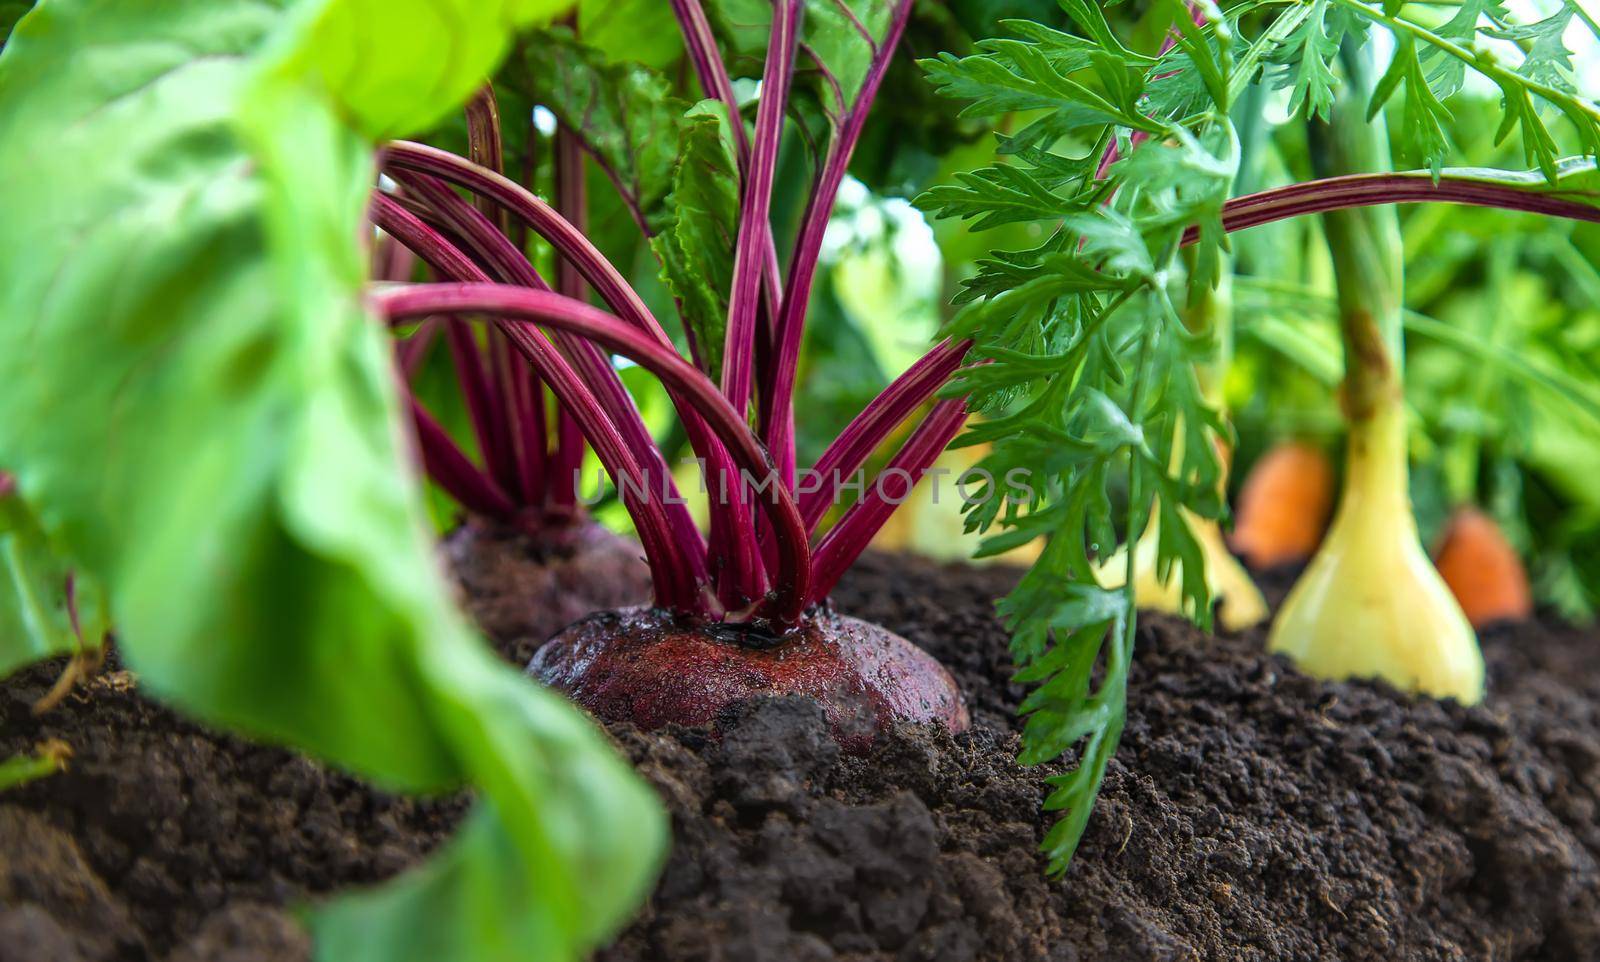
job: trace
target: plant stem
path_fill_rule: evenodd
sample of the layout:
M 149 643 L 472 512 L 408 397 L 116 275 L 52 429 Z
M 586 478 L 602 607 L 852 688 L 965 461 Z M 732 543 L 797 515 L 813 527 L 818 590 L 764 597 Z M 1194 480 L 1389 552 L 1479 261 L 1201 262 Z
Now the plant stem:
M 1361 207 L 1431 202 L 1506 209 L 1589 222 L 1600 222 L 1600 195 L 1571 190 L 1558 194 L 1446 171 L 1435 184 L 1431 174 L 1423 171 L 1333 176 L 1266 190 L 1227 201 L 1223 208 L 1223 229 L 1232 232 L 1300 216 Z M 1198 240 L 1198 228 L 1190 228 L 1185 234 L 1182 242 L 1189 246 Z
M 1471 703 L 1483 697 L 1483 661 L 1467 619 L 1420 545 L 1409 497 L 1406 413 L 1403 391 L 1403 249 L 1394 206 L 1369 206 L 1324 213 L 1323 227 L 1334 266 L 1345 369 L 1341 399 L 1348 427 L 1344 485 L 1333 521 L 1319 549 L 1281 607 L 1269 636 L 1269 649 L 1292 656 L 1307 672 L 1323 678 L 1381 677 L 1398 686 Z M 1387 125 L 1364 114 L 1370 71 L 1353 48 L 1346 46 L 1347 89 L 1335 104 L 1331 123 L 1311 126 L 1311 156 L 1322 172 L 1380 169 L 1389 162 Z
M 722 391 L 736 412 L 746 416 L 753 387 L 753 371 L 760 276 L 764 262 L 763 252 L 771 243 L 770 207 L 773 182 L 792 77 L 803 6 L 801 0 L 778 0 L 774 12 L 763 77 L 749 173 L 743 190 L 722 372 Z
M 1403 359 L 1402 330 L 1403 251 L 1397 215 L 1392 204 L 1331 210 L 1323 213 L 1322 222 L 1336 277 L 1345 363 L 1342 402 L 1353 427 L 1390 408 L 1404 405 L 1401 388 Z M 1380 120 L 1369 121 L 1348 97 L 1337 105 L 1330 123 L 1312 122 L 1310 151 L 1314 168 L 1323 176 L 1385 170 L 1390 164 L 1387 132 Z M 1354 58 L 1346 58 L 1352 67 L 1351 87 L 1370 87 L 1355 69 Z
M 518 334 L 513 341 L 539 340 L 529 332 L 535 323 L 583 337 L 646 368 L 698 412 L 734 458 L 738 468 L 764 478 L 772 467 L 765 451 L 739 415 L 703 373 L 674 350 L 654 343 L 647 334 L 598 309 L 556 294 L 509 285 L 488 283 L 419 284 L 375 292 L 373 302 L 392 322 L 437 313 L 478 313 L 500 318 L 522 318 L 532 323 L 504 322 Z M 775 484 L 767 487 L 768 496 L 756 499 L 773 527 L 778 565 L 771 594 L 748 615 L 770 618 L 785 626 L 798 622 L 808 596 L 812 558 L 799 511 L 787 489 Z M 589 436 L 600 454 L 600 440 Z M 659 499 L 648 497 L 641 500 L 651 503 Z M 619 483 L 625 502 L 629 498 Z
M 493 198 L 514 217 L 524 222 L 554 248 L 557 255 L 572 262 L 604 302 L 622 319 L 648 332 L 660 344 L 670 346 L 672 342 L 637 294 L 613 265 L 606 259 L 586 236 L 553 208 L 521 185 L 446 151 L 413 142 L 396 141 L 386 145 L 383 154 L 384 166 L 389 169 L 413 170 L 433 175 L 450 184 Z
M 470 511 L 505 522 L 514 518 L 517 512 L 516 506 L 496 481 L 473 464 L 420 402 L 413 395 L 410 399 L 410 411 L 415 428 L 419 451 L 424 469 L 458 502 Z
M 673 351 L 672 342 L 636 293 L 617 270 L 572 223 L 524 187 L 446 151 L 411 142 L 392 142 L 384 148 L 384 166 L 394 172 L 411 171 L 435 176 L 448 183 L 494 198 L 516 221 L 525 223 L 555 248 L 557 255 L 570 261 L 618 316 L 648 334 L 657 344 Z M 709 574 L 704 542 L 685 505 L 673 502 L 668 513 L 674 536 L 685 549 L 684 561 L 696 581 L 704 581 Z M 690 408 L 678 407 L 692 444 L 708 465 L 722 465 L 727 459 Z M 637 450 L 648 451 L 657 464 L 657 470 L 670 485 L 670 475 L 658 450 L 645 431 Z M 499 251 L 504 237 L 482 236 L 480 241 Z M 479 279 L 457 272 L 446 276 L 462 279 Z M 581 345 L 577 349 L 589 354 L 593 349 Z M 443 196 L 440 203 L 452 206 Z
M 699 533 L 671 478 L 668 468 L 633 401 L 606 356 L 585 340 L 558 332 L 556 342 L 606 404 L 632 449 L 650 461 L 648 474 L 659 477 L 669 496 L 666 501 L 676 540 L 686 546 L 695 546 L 691 563 L 695 578 L 702 578 L 706 570 Z M 503 281 L 541 290 L 549 289 L 523 253 L 511 247 L 510 241 L 469 204 L 430 175 L 401 170 L 395 175 L 419 195 Z M 492 279 L 464 256 L 453 258 L 446 279 L 465 281 Z M 569 486 L 581 462 L 569 462 L 555 466 L 568 476 L 564 480 Z M 418 225 L 401 223 L 397 228 L 413 238 Z M 558 510 L 576 511 L 575 504 L 556 504 Z
M 507 322 L 498 321 L 496 327 L 504 332 L 544 378 L 562 404 L 572 412 L 621 491 L 624 479 L 641 491 L 651 491 L 648 473 L 642 470 L 607 409 L 548 340 Z M 696 560 L 703 560 L 698 531 L 690 542 L 672 522 L 664 507 L 668 498 L 651 497 L 625 500 L 651 564 L 658 603 L 676 610 L 697 610 L 700 603 Z M 442 276 L 456 280 L 488 282 L 488 275 L 454 246 L 397 205 L 374 202 L 374 217 L 388 218 L 379 224 L 403 243 L 407 243 Z M 625 422 L 628 415 L 638 416 L 629 398 L 625 410 L 617 412 Z M 653 444 L 648 447 L 659 458 Z M 611 379 L 616 375 L 607 365 Z M 513 290 L 534 290 L 514 286 Z
M 764 385 L 764 396 L 771 398 L 761 436 L 777 461 L 783 481 L 792 485 L 795 465 L 795 442 L 793 428 L 793 396 L 803 329 L 826 227 L 868 112 L 903 33 L 911 8 L 911 0 L 896 0 L 888 31 L 874 56 L 858 94 L 828 148 L 826 159 L 806 208 L 794 250 L 773 335 L 776 352 L 769 385 Z
M 809 531 L 813 532 L 836 499 L 844 478 L 854 474 L 866 460 L 901 424 L 939 391 L 957 371 L 972 345 L 970 340 L 956 341 L 947 339 L 917 361 L 878 395 L 852 420 L 823 453 L 811 471 L 820 479 L 820 487 L 801 494 L 800 507 Z
M 750 148 L 749 137 L 740 119 L 739 105 L 726 67 L 719 54 L 713 32 L 699 0 L 671 0 L 674 13 L 679 22 L 687 53 L 695 69 L 704 94 L 723 103 L 728 113 L 741 169 L 746 169 L 749 162 Z
M 558 211 L 581 232 L 587 233 L 587 197 L 583 146 L 577 136 L 564 126 L 560 126 L 555 135 L 555 174 Z M 577 511 L 577 475 L 581 468 L 584 451 L 582 434 L 573 418 L 558 409 L 553 476 L 551 480 L 551 503 L 563 511 Z M 582 275 L 569 259 L 557 258 L 557 289 L 562 295 L 586 302 L 589 292 Z M 664 460 L 657 458 L 656 469 L 665 472 Z
M 728 71 L 720 56 L 712 30 L 699 0 L 672 0 L 674 13 L 678 20 L 688 54 L 694 66 L 704 94 L 721 102 L 724 106 L 734 138 L 740 176 L 747 182 L 750 175 L 751 146 Z M 774 326 L 782 295 L 782 280 L 773 235 L 769 229 L 763 253 L 762 281 L 768 327 Z M 763 368 L 762 359 L 757 358 L 757 379 L 764 379 L 767 375 Z M 770 329 L 762 350 L 771 348 Z
M 960 431 L 968 416 L 964 398 L 940 401 L 907 440 L 895 457 L 874 482 L 871 489 L 849 509 L 818 545 L 814 558 L 810 600 L 814 603 L 822 602 L 896 509 L 910 495 L 911 490 Z M 892 495 L 885 492 L 885 485 L 889 480 L 900 480 L 902 491 Z
M 527 504 L 540 504 L 544 459 L 544 429 L 541 406 L 535 403 L 536 398 L 542 402 L 543 389 L 531 376 L 525 364 L 519 364 L 514 350 L 499 331 L 491 329 L 485 336 L 496 401 L 506 431 L 497 447 L 503 448 L 496 472 L 504 486 L 519 493 Z M 473 162 L 498 173 L 504 173 L 504 154 L 499 111 L 492 85 L 485 83 L 466 106 L 469 154 Z M 503 235 L 506 224 L 505 212 L 489 198 L 476 197 L 477 209 L 492 233 Z
M 503 477 L 510 464 L 510 455 L 503 445 L 509 434 L 506 416 L 489 384 L 489 374 L 481 347 L 471 328 L 457 318 L 445 319 L 446 335 L 458 384 L 462 390 L 480 452 L 491 477 Z M 456 248 L 393 198 L 376 192 L 370 201 L 369 216 L 373 223 L 436 270 L 449 277 L 468 276 L 478 268 Z

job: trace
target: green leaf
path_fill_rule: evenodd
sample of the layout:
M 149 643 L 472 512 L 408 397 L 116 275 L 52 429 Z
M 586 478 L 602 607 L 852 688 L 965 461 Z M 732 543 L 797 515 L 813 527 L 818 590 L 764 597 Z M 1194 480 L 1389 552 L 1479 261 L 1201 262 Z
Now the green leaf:
M 1328 0 L 1314 0 L 1311 15 L 1288 37 L 1271 57 L 1271 61 L 1285 67 L 1284 77 L 1277 86 L 1291 88 L 1289 112 L 1292 116 L 1304 108 L 1308 116 L 1329 117 L 1334 103 L 1334 88 L 1338 82 L 1332 64 L 1339 52 L 1341 35 L 1329 25 Z
M 263 53 L 263 80 L 308 86 L 345 111 L 345 119 L 369 139 L 387 139 L 428 128 L 467 99 L 508 50 L 514 28 L 550 19 L 573 6 L 573 0 L 399 0 L 379 3 L 372 0 L 305 0 L 288 5 L 288 17 Z
M 1452 116 L 1436 96 L 1424 77 L 1413 37 L 1401 35 L 1391 64 L 1376 85 L 1368 107 L 1368 119 L 1373 121 L 1401 84 L 1406 88 L 1400 135 L 1403 148 L 1424 160 L 1437 178 L 1450 146 L 1446 130 Z
M 662 267 L 662 279 L 677 300 L 687 330 L 693 334 L 708 376 L 719 377 L 733 270 L 733 256 L 738 230 L 739 203 L 737 158 L 726 111 L 719 101 L 703 101 L 691 110 L 673 177 L 673 190 L 665 202 L 666 219 L 661 233 L 650 241 Z
M 838 124 L 855 103 L 870 68 L 875 45 L 885 39 L 894 4 L 888 0 L 805 0 L 801 31 L 801 57 L 796 68 L 793 96 L 808 97 L 833 126 Z M 735 76 L 759 78 L 770 33 L 773 6 L 770 0 L 707 0 L 706 6 L 714 27 L 726 43 L 730 54 L 730 71 Z
M 89 578 L 77 576 L 40 527 L 36 518 L 18 496 L 0 494 L 0 677 L 37 660 L 100 646 L 108 629 L 104 595 Z M 7 483 L 0 475 L 0 487 Z
M 1455 14 L 1433 31 L 1436 35 L 1461 47 L 1471 48 L 1481 23 L 1502 24 L 1507 16 L 1504 0 L 1460 0 Z M 1447 51 L 1432 46 L 1421 57 L 1427 73 L 1427 80 L 1438 99 L 1446 99 L 1460 90 L 1464 82 L 1466 64 L 1458 58 L 1451 57 Z
M 1494 138 L 1497 145 L 1515 130 L 1520 132 L 1526 158 L 1553 179 L 1557 144 L 1538 108 L 1540 102 L 1555 107 L 1572 125 L 1584 155 L 1600 155 L 1600 108 L 1576 93 L 1572 79 L 1561 70 L 1565 55 L 1560 39 L 1546 35 L 1553 25 L 1547 22 L 1520 27 L 1507 24 L 1502 0 L 1464 0 L 1448 22 L 1434 30 L 1402 17 L 1396 11 L 1357 0 L 1327 0 L 1337 5 L 1348 23 L 1380 23 L 1403 44 L 1408 38 L 1426 49 L 1417 58 L 1432 100 L 1441 102 L 1460 90 L 1468 66 L 1500 88 L 1502 122 Z M 1480 32 L 1487 36 L 1513 36 L 1517 42 L 1532 41 L 1521 65 L 1512 69 L 1474 42 Z M 1393 93 L 1395 82 L 1392 77 L 1388 85 L 1375 91 L 1385 100 Z M 1428 152 L 1427 160 L 1435 167 L 1440 163 L 1436 152 Z M 1582 14 L 1581 8 L 1569 6 L 1565 9 Z
M 0 762 L 0 793 L 57 773 L 63 770 L 71 753 L 70 748 L 60 741 L 52 740 L 37 747 L 32 755 L 15 755 Z
M 362 308 L 364 208 L 373 173 L 371 138 L 434 122 L 487 75 L 514 25 L 542 12 L 539 4 L 405 2 L 371 6 L 331 0 L 294 4 L 176 0 L 135 10 L 109 0 L 48 0 L 21 23 L 0 64 L 0 205 L 0 323 L 29 350 L 0 355 L 0 456 L 50 540 L 107 589 L 123 655 L 150 690 L 203 720 L 295 746 L 399 790 L 429 791 L 476 784 L 494 846 L 463 839 L 423 875 L 457 887 L 429 915 L 443 941 L 394 940 L 341 927 L 353 916 L 336 908 L 315 923 L 321 960 L 576 959 L 621 924 L 651 881 L 666 830 L 659 808 L 598 732 L 567 703 L 499 664 L 453 609 L 437 571 L 399 420 L 388 335 Z M 413 925 L 415 877 L 367 898 L 360 920 Z M 482 889 L 532 894 L 515 906 L 484 896 Z
M 1082 210 L 1084 205 L 1078 198 L 1060 196 L 1032 171 L 1010 164 L 1001 164 L 955 175 L 957 183 L 941 185 L 929 189 L 917 198 L 917 206 L 932 212 L 938 217 L 974 218 L 971 230 L 982 231 L 1012 223 L 1034 221 L 1049 217 L 1061 217 Z M 1078 162 L 1078 178 L 1090 177 L 1099 159 L 1089 155 Z
M 1487 29 L 1484 35 L 1528 46 L 1525 55 L 1516 72 L 1523 77 L 1558 88 L 1572 89 L 1572 52 L 1565 46 L 1564 35 L 1574 16 L 1575 10 L 1571 7 L 1564 6 L 1546 19 L 1525 25 L 1509 25 L 1502 29 Z
M 9 37 L 16 24 L 33 6 L 33 0 L 4 0 L 0 5 L 0 49 Z
M 665 70 L 677 62 L 684 53 L 683 36 L 670 4 L 654 0 L 579 0 L 577 7 L 577 35 L 612 61 L 634 61 L 656 70 Z
M 506 76 L 537 104 L 547 107 L 565 127 L 575 132 L 601 167 L 605 169 L 635 216 L 653 232 L 661 229 L 667 216 L 662 203 L 672 187 L 674 163 L 678 157 L 682 119 L 690 104 L 674 95 L 670 84 L 662 74 L 636 62 L 610 60 L 602 51 L 578 41 L 568 29 L 556 27 L 534 33 L 523 44 L 520 59 L 509 67 Z

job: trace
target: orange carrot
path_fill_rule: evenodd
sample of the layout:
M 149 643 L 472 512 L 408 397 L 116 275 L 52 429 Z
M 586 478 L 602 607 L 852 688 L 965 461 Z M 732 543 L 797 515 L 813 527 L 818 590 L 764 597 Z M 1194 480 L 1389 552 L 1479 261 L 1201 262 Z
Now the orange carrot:
M 1453 513 L 1439 540 L 1434 554 L 1436 567 L 1475 629 L 1493 622 L 1526 619 L 1532 614 L 1532 600 L 1528 577 L 1519 557 L 1495 521 L 1473 506 L 1463 506 Z
M 1281 564 L 1303 561 L 1310 557 L 1321 541 L 1333 501 L 1334 476 L 1331 464 L 1321 449 L 1305 442 L 1283 442 L 1273 447 L 1255 463 L 1240 492 L 1236 507 L 1236 523 L 1229 543 L 1252 568 L 1263 569 Z

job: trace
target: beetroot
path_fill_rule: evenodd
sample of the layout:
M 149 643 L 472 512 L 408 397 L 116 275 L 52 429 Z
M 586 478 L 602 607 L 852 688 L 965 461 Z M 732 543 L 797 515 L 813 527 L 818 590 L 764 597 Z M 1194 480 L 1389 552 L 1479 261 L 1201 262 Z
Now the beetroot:
M 532 532 L 484 518 L 470 517 L 445 538 L 439 550 L 460 590 L 462 603 L 477 624 L 514 664 L 525 665 L 535 649 L 552 635 L 593 611 L 634 605 L 650 599 L 650 576 L 639 545 L 586 518 L 567 524 L 542 526 Z
M 835 737 L 847 751 L 864 752 L 880 733 L 896 722 L 940 723 L 953 732 L 965 731 L 970 721 L 964 700 L 950 674 L 928 654 L 888 630 L 823 608 L 782 636 L 756 625 L 712 623 L 677 617 L 659 608 L 639 607 L 591 615 L 568 628 L 537 650 L 528 672 L 570 696 L 576 703 L 603 719 L 630 721 L 647 730 L 671 724 L 709 726 L 736 704 L 758 696 L 806 695 L 820 702 Z

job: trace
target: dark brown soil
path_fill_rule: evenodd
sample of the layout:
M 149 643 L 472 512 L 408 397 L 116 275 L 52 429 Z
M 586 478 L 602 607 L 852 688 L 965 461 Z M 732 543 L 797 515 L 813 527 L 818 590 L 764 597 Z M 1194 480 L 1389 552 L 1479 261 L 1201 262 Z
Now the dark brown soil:
M 449 835 L 467 805 L 463 799 L 426 802 L 388 796 L 289 752 L 211 733 L 140 697 L 126 672 L 104 672 L 43 718 L 32 718 L 30 707 L 48 688 L 58 664 L 28 670 L 0 687 L 0 755 L 9 756 L 47 738 L 63 738 L 75 753 L 66 771 L 0 795 L 0 962 L 143 962 L 306 962 L 309 940 L 282 907 L 319 893 L 390 877 Z
M 607 962 L 768 959 L 933 962 L 1024 960 L 1600 960 L 1600 653 L 1594 635 L 1534 627 L 1488 634 L 1492 699 L 1476 709 L 1409 699 L 1381 685 L 1316 683 L 1261 650 L 1262 638 L 1207 639 L 1180 622 L 1150 617 L 1140 634 L 1127 732 L 1076 862 L 1065 882 L 1048 881 L 1037 847 L 1050 820 L 1039 813 L 1042 772 L 1015 766 L 1017 688 L 1008 683 L 1005 637 L 988 612 L 1011 575 L 869 557 L 835 596 L 840 609 L 880 621 L 943 659 L 967 692 L 974 726 L 955 738 L 933 727 L 901 730 L 867 759 L 844 758 L 832 747 L 815 706 L 799 701 L 762 702 L 727 727 L 719 744 L 694 731 L 622 735 L 630 755 L 669 801 L 678 842 L 648 913 L 602 956 Z
M 1019 770 L 1006 640 L 989 612 L 1011 575 L 880 557 L 865 560 L 837 594 L 840 610 L 877 621 L 939 656 L 966 690 L 973 729 L 954 737 L 933 726 L 899 729 L 864 758 L 840 754 L 815 703 L 790 698 L 754 702 L 724 722 L 720 732 L 614 730 L 674 814 L 677 845 L 649 907 L 601 960 L 930 962 L 1034 960 L 1600 960 L 1600 654 L 1595 634 L 1533 626 L 1488 635 L 1491 699 L 1479 709 L 1410 700 L 1379 685 L 1314 683 L 1260 650 L 1260 636 L 1213 640 L 1167 619 L 1147 619 L 1135 664 L 1128 729 L 1077 861 L 1065 881 L 1048 881 L 1036 847 L 1050 819 L 1039 812 L 1042 770 Z M 51 678 L 36 670 L 0 688 L 0 751 L 20 751 L 47 737 L 65 738 L 78 752 L 70 771 L 0 797 L 0 960 L 304 960 L 305 942 L 279 906 L 300 897 L 383 876 L 416 858 L 446 833 L 464 804 L 392 800 L 286 753 L 211 735 L 140 699 L 117 675 L 105 676 L 41 722 L 26 711 Z

